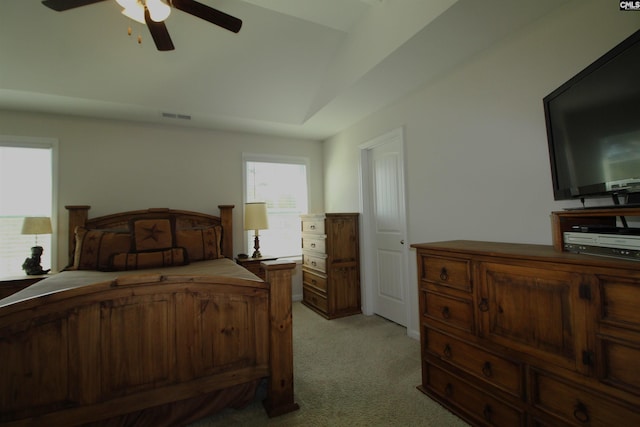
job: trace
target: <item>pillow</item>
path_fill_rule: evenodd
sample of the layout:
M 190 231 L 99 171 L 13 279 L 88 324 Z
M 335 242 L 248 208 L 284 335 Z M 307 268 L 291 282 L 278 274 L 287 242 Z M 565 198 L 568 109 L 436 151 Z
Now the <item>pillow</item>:
M 131 252 L 153 251 L 174 248 L 175 224 L 175 218 L 171 217 L 158 217 L 160 218 L 142 219 L 131 218 L 129 226 L 132 238 L 131 243 Z
M 210 226 L 205 227 L 176 230 L 176 245 L 180 247 L 184 247 L 187 251 L 190 261 L 195 261 L 215 259 L 224 257 L 221 248 L 221 238 L 222 230 L 221 226 Z
M 66 268 L 68 270 L 108 270 L 111 256 L 116 253 L 129 251 L 131 243 L 131 234 L 126 230 L 94 230 L 78 226 L 74 231 L 75 235 L 75 244 L 73 264 Z
M 166 250 L 142 252 L 131 252 L 114 254 L 111 258 L 110 266 L 112 271 L 119 271 L 176 266 L 187 265 L 189 262 L 186 250 L 183 248 L 172 248 Z

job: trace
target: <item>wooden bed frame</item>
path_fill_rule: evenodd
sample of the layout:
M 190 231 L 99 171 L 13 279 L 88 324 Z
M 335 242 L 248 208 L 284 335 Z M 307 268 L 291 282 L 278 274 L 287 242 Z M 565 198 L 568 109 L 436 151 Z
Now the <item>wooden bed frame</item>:
M 269 283 L 221 276 L 129 275 L 113 280 L 33 298 L 0 308 L 0 424 L 13 426 L 30 425 L 55 425 L 174 426 L 185 425 L 227 407 L 243 407 L 253 399 L 259 383 L 268 377 L 267 397 L 263 403 L 269 416 L 276 416 L 298 409 L 293 396 L 291 277 L 295 263 L 277 262 L 263 263 Z M 174 215 L 178 223 L 190 226 L 216 224 L 223 226 L 223 254 L 232 258 L 232 206 L 220 206 L 220 217 L 186 211 L 155 209 L 128 212 L 88 219 L 89 206 L 69 206 L 70 255 L 73 250 L 73 231 L 78 225 L 90 228 L 122 228 L 131 217 L 162 214 Z

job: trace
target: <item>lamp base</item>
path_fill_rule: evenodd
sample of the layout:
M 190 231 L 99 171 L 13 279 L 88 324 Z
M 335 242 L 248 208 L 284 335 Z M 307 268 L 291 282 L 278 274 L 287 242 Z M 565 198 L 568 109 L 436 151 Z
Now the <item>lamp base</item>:
M 256 251 L 253 252 L 252 257 L 253 258 L 260 258 L 262 257 L 261 252 L 256 250 Z
M 252 255 L 252 258 L 259 258 L 262 256 L 259 249 L 260 245 L 259 244 L 259 238 L 256 230 L 256 234 L 254 240 L 254 249 L 255 249 Z
M 38 275 L 47 274 L 51 269 L 43 270 L 41 264 L 41 256 L 43 252 L 43 248 L 40 246 L 35 246 L 31 248 L 31 258 L 26 258 L 21 268 L 26 272 L 27 275 Z

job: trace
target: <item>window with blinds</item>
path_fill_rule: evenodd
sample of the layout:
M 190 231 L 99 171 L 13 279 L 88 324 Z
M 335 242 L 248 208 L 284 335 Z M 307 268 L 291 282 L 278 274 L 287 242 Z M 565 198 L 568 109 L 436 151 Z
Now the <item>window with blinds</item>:
M 17 138 L 13 139 L 0 138 L 0 277 L 25 275 L 22 265 L 31 254 L 30 247 L 37 245 L 42 246 L 44 250 L 40 263 L 44 269 L 50 269 L 52 265 L 52 239 L 50 234 L 42 235 L 21 235 L 23 219 L 28 216 L 52 217 L 53 193 L 53 146 L 49 143 L 38 143 Z
M 296 256 L 301 254 L 301 236 L 300 215 L 308 213 L 307 159 L 297 158 L 282 158 L 244 155 L 245 185 L 245 202 L 267 202 L 269 229 L 259 231 L 261 253 L 265 256 L 283 257 L 288 256 Z M 253 250 L 254 242 L 254 231 L 247 231 L 245 235 L 245 251 L 250 254 Z

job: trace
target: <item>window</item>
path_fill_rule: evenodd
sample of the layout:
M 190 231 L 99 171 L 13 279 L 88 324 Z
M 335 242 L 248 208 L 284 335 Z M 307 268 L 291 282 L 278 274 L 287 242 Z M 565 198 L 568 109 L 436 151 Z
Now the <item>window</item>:
M 39 139 L 0 136 L 0 277 L 23 275 L 22 264 L 31 255 L 30 248 L 36 244 L 44 248 L 40 263 L 45 270 L 52 267 L 53 252 L 52 235 L 21 235 L 23 219 L 28 216 L 40 216 L 53 217 L 53 178 L 55 141 Z M 55 221 L 52 217 L 52 225 L 55 230 Z
M 308 213 L 307 159 L 249 155 L 244 155 L 245 202 L 267 202 L 269 230 L 259 230 L 260 242 L 260 250 L 264 256 L 273 256 L 280 257 L 301 255 L 301 236 L 300 215 Z M 248 231 L 245 236 L 246 250 L 250 255 L 253 251 L 254 231 Z

